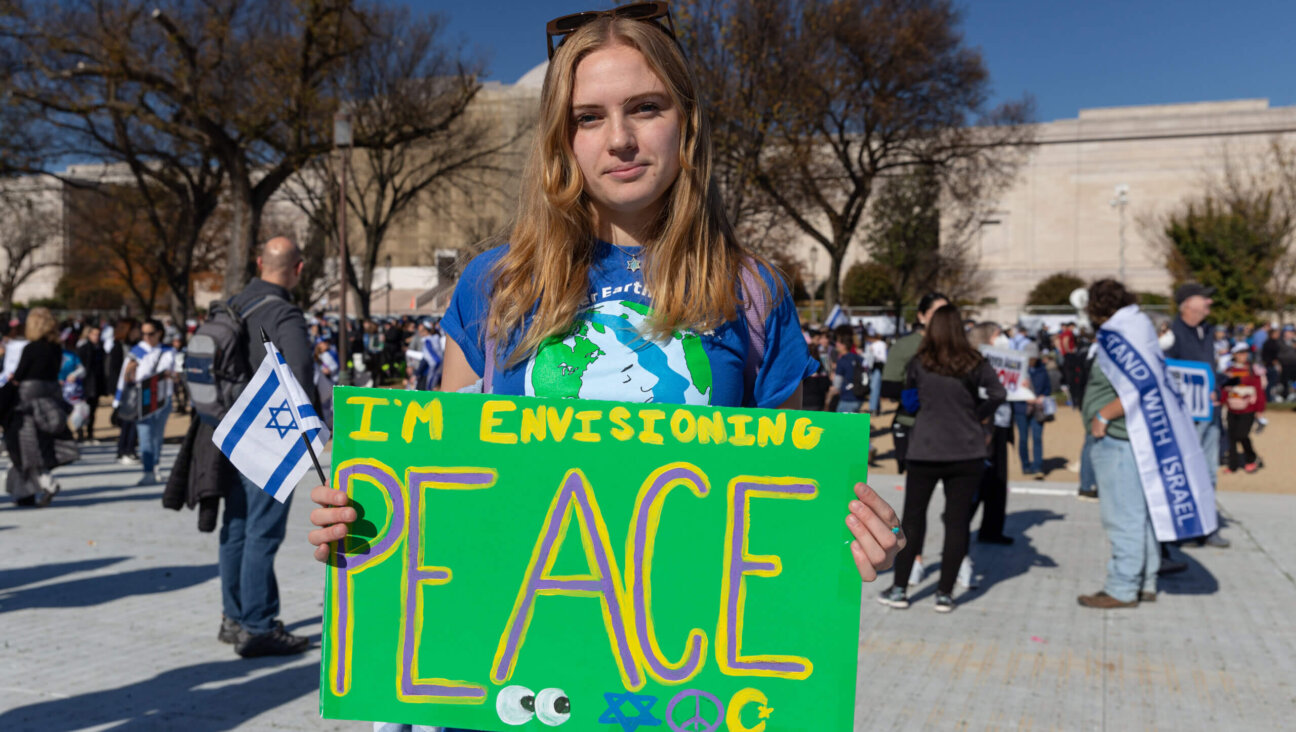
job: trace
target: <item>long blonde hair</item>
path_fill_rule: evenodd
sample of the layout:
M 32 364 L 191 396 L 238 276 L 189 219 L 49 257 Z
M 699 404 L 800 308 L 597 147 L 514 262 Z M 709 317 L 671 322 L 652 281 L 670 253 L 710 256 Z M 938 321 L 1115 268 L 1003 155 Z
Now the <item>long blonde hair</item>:
M 531 325 L 519 336 L 507 364 L 512 365 L 534 352 L 546 338 L 566 331 L 586 302 L 589 270 L 596 250 L 595 213 L 572 148 L 571 105 L 576 67 L 583 58 L 601 48 L 623 45 L 639 50 L 681 113 L 680 173 L 666 194 L 668 202 L 642 250 L 644 285 L 652 293 L 654 314 L 649 322 L 650 334 L 657 339 L 684 327 L 704 332 L 736 318 L 740 304 L 737 288 L 743 267 L 749 268 L 758 283 L 757 263 L 766 264 L 738 244 L 726 216 L 714 176 L 709 126 L 699 103 L 695 79 L 678 45 L 665 33 L 644 21 L 604 16 L 568 36 L 550 62 L 543 85 L 536 136 L 521 184 L 519 211 L 507 254 L 496 263 L 488 326 L 483 336 L 505 344 L 523 327 L 528 312 L 536 308 Z

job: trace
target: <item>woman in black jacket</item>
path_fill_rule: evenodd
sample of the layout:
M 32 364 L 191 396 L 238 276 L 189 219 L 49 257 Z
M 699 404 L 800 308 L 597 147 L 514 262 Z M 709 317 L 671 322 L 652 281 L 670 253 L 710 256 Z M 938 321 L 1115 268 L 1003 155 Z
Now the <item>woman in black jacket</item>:
M 971 511 L 988 453 L 985 425 L 1006 398 L 1006 392 L 989 363 L 969 344 L 958 309 L 946 304 L 933 313 L 916 355 L 908 365 L 904 398 L 907 409 L 917 415 L 910 435 L 907 460 L 908 466 L 902 528 L 909 541 L 897 558 L 894 575 L 895 584 L 878 598 L 881 603 L 901 610 L 909 605 L 905 588 L 915 556 L 921 553 L 926 527 L 926 512 L 936 484 L 943 481 L 947 503 L 943 515 L 945 535 L 935 610 L 946 613 L 954 609 L 952 594 L 960 565 L 967 552 Z
M 83 383 L 83 396 L 89 410 L 87 419 L 76 435 L 78 441 L 94 441 L 94 421 L 99 398 L 108 392 L 106 384 L 106 355 L 102 346 L 100 327 L 92 324 L 83 328 L 82 336 L 77 345 L 76 353 L 86 371 Z
M 12 380 L 18 388 L 18 407 L 11 411 L 5 426 L 6 445 L 14 465 L 6 479 L 6 487 L 19 505 L 47 505 L 60 488 L 50 473 L 57 465 L 54 443 L 55 436 L 65 430 L 68 410 L 58 377 L 64 351 L 58 341 L 57 323 L 47 308 L 35 308 L 28 315 L 25 327 L 28 344 L 23 350 Z

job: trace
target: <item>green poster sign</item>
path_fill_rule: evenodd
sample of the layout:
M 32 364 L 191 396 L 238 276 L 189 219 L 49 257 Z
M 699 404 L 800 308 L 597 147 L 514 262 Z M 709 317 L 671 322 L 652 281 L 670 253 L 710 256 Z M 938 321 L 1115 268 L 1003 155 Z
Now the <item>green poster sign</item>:
M 561 400 L 340 388 L 335 390 L 333 484 L 348 490 L 361 516 L 328 570 L 320 699 L 324 717 L 438 725 L 496 732 L 559 726 L 570 732 L 634 732 L 642 728 L 695 732 L 848 731 L 853 721 L 861 589 L 844 520 L 855 482 L 866 480 L 869 419 L 862 415 Z

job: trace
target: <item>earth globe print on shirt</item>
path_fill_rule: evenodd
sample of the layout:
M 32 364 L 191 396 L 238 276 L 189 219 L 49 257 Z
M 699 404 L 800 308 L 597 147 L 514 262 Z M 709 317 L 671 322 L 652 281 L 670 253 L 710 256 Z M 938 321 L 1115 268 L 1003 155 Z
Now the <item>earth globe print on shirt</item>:
M 525 383 L 526 396 L 699 405 L 710 405 L 712 382 L 710 363 L 700 336 L 691 332 L 676 332 L 669 338 L 654 342 L 645 334 L 647 321 L 652 314 L 650 306 L 630 301 L 616 300 L 601 302 L 578 314 L 572 327 L 566 334 L 545 340 L 527 365 Z

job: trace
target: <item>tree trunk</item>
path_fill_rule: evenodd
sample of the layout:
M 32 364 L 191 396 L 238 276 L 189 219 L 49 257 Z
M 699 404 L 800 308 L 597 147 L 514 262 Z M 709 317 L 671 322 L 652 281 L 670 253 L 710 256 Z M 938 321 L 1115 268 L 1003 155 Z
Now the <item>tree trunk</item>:
M 247 273 L 249 242 L 249 223 L 251 219 L 251 185 L 245 171 L 230 171 L 231 198 L 233 206 L 233 211 L 227 248 L 225 274 L 222 289 L 222 296 L 227 299 L 242 291 L 247 281 Z
M 824 288 L 824 306 L 825 317 L 840 301 L 840 279 L 843 262 L 847 247 L 842 245 L 829 250 L 829 260 L 830 268 Z

